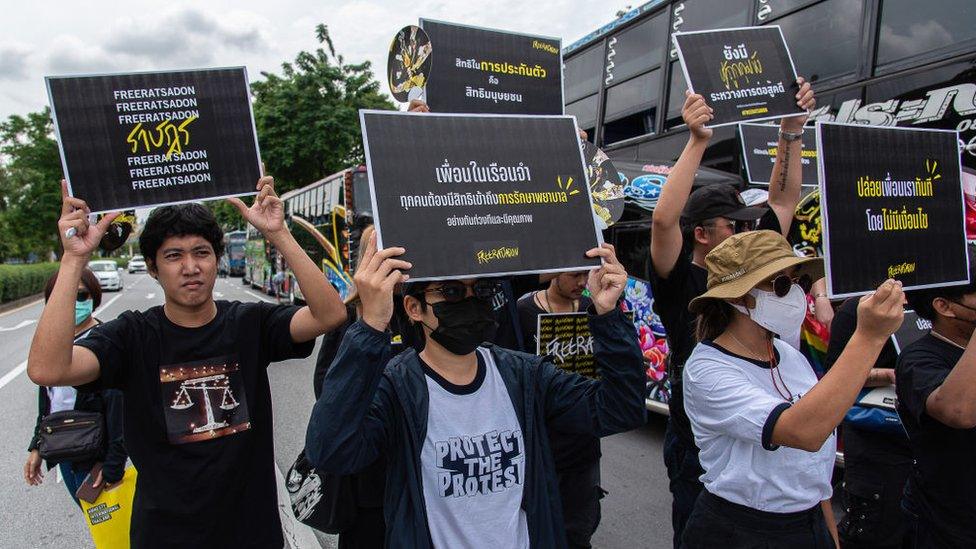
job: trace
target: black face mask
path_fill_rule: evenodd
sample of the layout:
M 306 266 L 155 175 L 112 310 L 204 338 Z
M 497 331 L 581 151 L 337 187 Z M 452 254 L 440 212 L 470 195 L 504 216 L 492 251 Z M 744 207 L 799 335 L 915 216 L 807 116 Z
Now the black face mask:
M 452 303 L 444 301 L 432 304 L 433 313 L 438 318 L 439 326 L 431 332 L 430 337 L 450 352 L 457 355 L 465 355 L 474 351 L 479 344 L 492 337 L 497 324 L 493 317 L 493 311 L 491 302 L 471 296 L 457 302 Z

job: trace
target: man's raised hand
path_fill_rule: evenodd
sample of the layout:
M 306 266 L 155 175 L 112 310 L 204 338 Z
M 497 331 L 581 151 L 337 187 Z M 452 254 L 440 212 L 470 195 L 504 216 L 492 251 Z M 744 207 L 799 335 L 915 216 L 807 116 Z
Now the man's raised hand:
M 58 223 L 58 230 L 65 254 L 87 260 L 98 245 L 112 221 L 118 217 L 121 212 L 106 213 L 101 220 L 94 225 L 90 225 L 88 218 L 90 210 L 84 200 L 69 196 L 66 180 L 61 179 L 62 203 L 61 213 Z
M 406 252 L 403 247 L 392 247 L 377 251 L 376 236 L 375 231 L 370 237 L 354 277 L 356 289 L 363 306 L 362 318 L 365 323 L 377 330 L 384 331 L 389 325 L 393 312 L 393 291 L 397 283 L 406 282 L 410 277 L 401 271 L 412 268 L 412 263 L 395 258 Z
M 259 179 L 256 186 L 258 193 L 253 203 L 249 208 L 239 197 L 228 198 L 227 201 L 236 207 L 246 221 L 261 231 L 266 237 L 285 229 L 284 222 L 284 208 L 282 202 L 275 192 L 273 176 L 264 176 Z

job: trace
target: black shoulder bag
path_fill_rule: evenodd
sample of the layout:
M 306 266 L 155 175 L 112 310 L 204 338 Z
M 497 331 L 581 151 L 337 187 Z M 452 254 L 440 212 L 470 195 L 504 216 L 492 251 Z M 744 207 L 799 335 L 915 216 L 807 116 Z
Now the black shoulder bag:
M 54 412 L 41 419 L 37 448 L 41 458 L 47 461 L 57 462 L 70 461 L 94 461 L 101 457 L 105 447 L 105 423 L 102 413 L 71 410 Z

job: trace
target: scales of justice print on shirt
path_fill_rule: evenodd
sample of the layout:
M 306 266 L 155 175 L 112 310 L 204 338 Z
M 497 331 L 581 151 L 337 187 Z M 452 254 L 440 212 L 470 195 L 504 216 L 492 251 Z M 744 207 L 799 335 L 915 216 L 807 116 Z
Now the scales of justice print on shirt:
M 437 469 L 437 493 L 443 498 L 494 494 L 503 492 L 517 485 L 523 485 L 524 465 L 524 450 L 521 430 L 513 431 L 490 431 L 482 435 L 451 437 L 446 440 L 434 442 L 435 462 Z
M 250 422 L 242 377 L 236 356 L 224 356 L 188 363 L 160 367 L 160 385 L 168 438 L 170 444 L 183 444 L 218 438 L 250 429 Z

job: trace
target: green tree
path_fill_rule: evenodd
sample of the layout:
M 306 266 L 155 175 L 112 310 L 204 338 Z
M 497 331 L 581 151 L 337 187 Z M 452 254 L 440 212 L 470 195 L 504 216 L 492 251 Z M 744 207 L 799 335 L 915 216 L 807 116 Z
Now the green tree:
M 60 211 L 60 189 L 59 182 L 62 177 L 62 169 L 57 144 L 54 138 L 50 108 L 24 116 L 14 115 L 0 123 L 0 230 L 4 241 L 0 248 L 0 258 L 24 258 L 33 253 L 41 256 L 60 249 L 55 227 Z
M 393 105 L 381 94 L 379 81 L 375 80 L 368 61 L 357 64 L 346 63 L 342 55 L 337 55 L 326 24 L 316 26 L 316 38 L 321 46 L 313 52 L 301 51 L 292 63 L 283 62 L 281 75 L 263 72 L 264 80 L 252 84 L 255 118 L 262 154 L 268 173 L 275 176 L 278 193 L 301 187 L 363 160 L 363 154 L 358 109 L 394 109 Z

